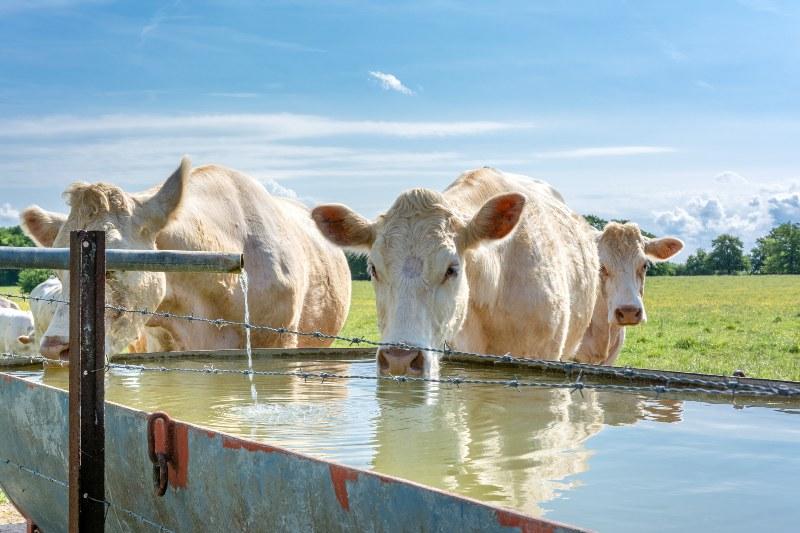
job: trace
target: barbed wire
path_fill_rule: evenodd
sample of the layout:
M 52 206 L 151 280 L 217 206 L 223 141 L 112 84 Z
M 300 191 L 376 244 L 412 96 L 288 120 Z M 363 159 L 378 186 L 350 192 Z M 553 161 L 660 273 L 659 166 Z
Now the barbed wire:
M 453 349 L 446 345 L 442 348 L 423 346 L 399 342 L 376 341 L 362 337 L 349 337 L 324 333 L 319 331 L 303 331 L 220 318 L 211 318 L 167 312 L 151 311 L 147 309 L 134 309 L 107 303 L 104 308 L 119 312 L 204 323 L 218 327 L 233 326 L 255 330 L 262 330 L 281 335 L 289 335 L 347 342 L 352 346 L 365 345 L 378 348 L 395 348 L 430 352 L 445 356 L 463 356 L 497 364 L 513 364 L 525 367 L 549 370 L 560 370 L 570 378 L 574 373 L 622 379 L 642 379 L 664 382 L 660 387 L 671 388 L 688 392 L 693 388 L 697 390 L 712 390 L 725 393 L 742 392 L 758 396 L 768 396 L 795 397 L 800 396 L 800 387 L 747 383 L 736 377 L 727 378 L 723 381 L 691 377 L 625 367 L 617 367 L 593 365 L 569 361 L 559 361 L 521 357 L 510 354 L 499 355 Z M 0 296 L 68 305 L 68 301 L 52 298 L 44 298 L 0 292 Z M 416 380 L 429 378 L 394 376 L 382 376 L 382 378 Z M 634 390 L 647 390 L 657 386 L 637 386 Z M 631 386 L 617 385 L 623 390 Z
M 109 363 L 101 370 L 105 371 L 113 369 L 146 372 L 169 372 L 212 375 L 275 376 L 293 377 L 307 381 L 311 378 L 318 378 L 324 383 L 326 379 L 382 381 L 401 383 L 433 383 L 458 386 L 464 385 L 493 385 L 516 389 L 529 388 L 569 389 L 573 391 L 592 390 L 662 395 L 671 393 L 700 394 L 720 396 L 728 396 L 733 399 L 738 394 L 753 397 L 771 397 L 800 398 L 800 389 L 778 387 L 765 390 L 741 390 L 736 381 L 729 381 L 726 388 L 713 388 L 661 385 L 626 385 L 583 382 L 581 372 L 575 381 L 569 382 L 537 381 L 515 379 L 486 379 L 457 376 L 442 378 L 433 378 L 418 376 L 408 376 L 348 374 L 302 369 L 283 371 L 261 371 L 246 369 L 228 369 L 207 365 L 201 368 L 136 365 L 125 363 Z M 50 359 L 43 356 L 24 356 L 7 353 L 0 353 L 0 358 L 19 359 L 28 362 L 39 362 L 61 366 L 68 365 L 67 361 Z
M 134 519 L 138 522 L 156 529 L 160 532 L 167 533 L 174 533 L 174 531 L 131 510 L 113 503 L 105 499 L 98 499 L 90 496 L 85 493 L 81 497 L 97 503 L 103 504 L 106 508 L 107 512 L 110 508 L 123 513 Z M 0 464 L 16 467 L 20 471 L 24 472 L 59 486 L 66 489 L 69 489 L 69 483 L 65 481 L 57 479 L 42 473 L 30 467 L 21 464 L 8 458 L 0 457 Z

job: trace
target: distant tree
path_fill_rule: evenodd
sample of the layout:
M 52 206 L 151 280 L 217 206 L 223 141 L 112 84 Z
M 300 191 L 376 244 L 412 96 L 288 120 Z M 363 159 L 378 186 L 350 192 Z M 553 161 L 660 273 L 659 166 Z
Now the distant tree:
M 30 247 L 35 245 L 24 233 L 18 225 L 13 227 L 0 227 L 0 246 L 25 247 Z M 5 286 L 18 284 L 19 270 L 4 269 L 0 269 L 0 285 Z
M 674 263 L 668 262 L 653 262 L 648 269 L 647 276 L 674 276 L 678 275 L 679 266 Z
M 713 273 L 709 265 L 708 254 L 701 248 L 688 257 L 685 265 L 682 271 L 684 275 L 707 275 Z
M 28 294 L 38 285 L 55 274 L 50 270 L 44 269 L 26 269 L 19 272 L 18 285 L 23 293 Z
M 361 254 L 357 254 L 346 252 L 346 256 L 351 273 L 351 280 L 369 280 L 369 275 L 367 271 L 367 261 L 365 256 Z
M 751 253 L 752 267 L 756 273 L 771 274 L 800 274 L 800 224 L 788 222 L 775 227 L 765 236 L 757 240 L 756 246 Z
M 712 241 L 712 250 L 707 257 L 708 268 L 717 273 L 723 273 L 729 275 L 747 270 L 748 263 L 743 251 L 744 246 L 740 238 L 730 234 L 721 234 Z
M 593 227 L 601 232 L 603 230 L 608 221 L 602 218 L 592 214 L 587 214 L 589 215 L 584 215 L 585 220 Z

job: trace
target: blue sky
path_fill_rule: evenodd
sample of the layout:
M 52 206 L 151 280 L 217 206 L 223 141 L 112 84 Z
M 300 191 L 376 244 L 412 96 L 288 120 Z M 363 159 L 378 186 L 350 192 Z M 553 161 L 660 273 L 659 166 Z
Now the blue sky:
M 399 191 L 416 186 L 442 189 L 461 172 L 484 164 L 549 180 L 578 212 L 633 219 L 655 233 L 679 235 L 694 249 L 725 230 L 739 234 L 748 245 L 776 222 L 800 219 L 800 3 L 775 0 L 683 2 L 610 1 L 584 2 L 325 2 L 0 0 L 0 223 L 14 223 L 18 210 L 34 202 L 53 210 L 65 210 L 60 194 L 72 180 L 109 181 L 132 191 L 148 188 L 166 177 L 186 152 L 196 164 L 215 162 L 246 171 L 274 190 L 296 195 L 308 203 L 343 201 L 370 217 L 387 208 Z

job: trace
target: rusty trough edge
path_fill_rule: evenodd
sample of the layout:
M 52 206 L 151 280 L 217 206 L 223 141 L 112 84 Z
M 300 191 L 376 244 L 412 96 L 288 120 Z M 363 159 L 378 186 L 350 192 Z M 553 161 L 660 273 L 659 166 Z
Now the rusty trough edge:
M 522 533 L 540 533 L 560 531 L 570 531 L 591 533 L 592 530 L 548 519 L 534 517 L 512 509 L 490 504 L 465 496 L 393 476 L 349 466 L 331 460 L 318 458 L 285 448 L 243 438 L 202 426 L 178 420 L 172 419 L 176 433 L 183 429 L 196 435 L 219 440 L 219 445 L 224 448 L 244 450 L 255 453 L 276 453 L 328 467 L 331 474 L 330 480 L 340 505 L 347 511 L 349 507 L 349 500 L 347 482 L 356 483 L 359 477 L 375 478 L 383 484 L 399 484 L 429 493 L 436 494 L 493 512 L 498 526 L 516 528 Z M 42 383 L 33 382 L 21 376 L 0 372 L 0 388 L 5 383 L 13 381 L 23 384 L 31 390 L 38 387 L 52 390 L 59 394 L 67 395 L 68 391 Z M 106 400 L 106 404 L 126 412 L 141 420 L 145 426 L 151 413 Z M 34 516 L 26 509 L 19 509 L 24 516 Z

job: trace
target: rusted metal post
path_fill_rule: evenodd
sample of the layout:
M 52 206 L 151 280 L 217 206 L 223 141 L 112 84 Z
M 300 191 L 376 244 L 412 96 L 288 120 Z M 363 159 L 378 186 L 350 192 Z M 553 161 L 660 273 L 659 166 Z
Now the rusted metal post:
M 104 325 L 105 297 L 105 233 L 100 231 L 73 231 L 70 236 L 70 307 L 69 450 L 69 533 L 104 531 L 105 503 L 105 452 L 104 389 L 105 329 Z

